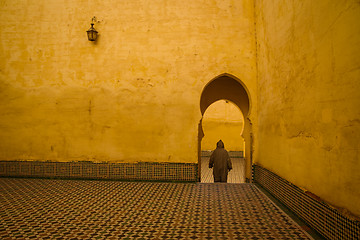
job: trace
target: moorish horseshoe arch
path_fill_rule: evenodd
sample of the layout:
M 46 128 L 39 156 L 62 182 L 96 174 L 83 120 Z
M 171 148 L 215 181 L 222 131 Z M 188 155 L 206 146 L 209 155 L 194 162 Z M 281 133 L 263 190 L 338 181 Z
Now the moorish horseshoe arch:
M 201 178 L 201 142 L 204 135 L 202 124 L 202 120 L 205 112 L 208 107 L 213 103 L 219 100 L 228 100 L 234 103 L 241 111 L 244 117 L 244 125 L 242 135 L 244 139 L 245 143 L 245 171 L 246 183 L 251 181 L 252 152 L 251 122 L 248 117 L 250 113 L 251 107 L 251 101 L 250 96 L 246 87 L 242 81 L 238 78 L 230 74 L 224 73 L 212 79 L 204 88 L 201 94 L 200 103 L 201 118 L 198 127 L 198 156 L 199 182 Z

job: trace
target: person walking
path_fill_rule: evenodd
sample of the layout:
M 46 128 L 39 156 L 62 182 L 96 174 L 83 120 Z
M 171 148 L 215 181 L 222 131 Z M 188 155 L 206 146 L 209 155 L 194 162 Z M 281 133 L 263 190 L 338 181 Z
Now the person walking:
M 232 168 L 232 164 L 231 160 L 227 151 L 224 147 L 224 143 L 221 140 L 217 142 L 217 147 L 212 153 L 210 157 L 209 164 L 209 168 L 213 168 L 214 183 L 215 182 L 227 182 L 227 179 L 228 173 Z

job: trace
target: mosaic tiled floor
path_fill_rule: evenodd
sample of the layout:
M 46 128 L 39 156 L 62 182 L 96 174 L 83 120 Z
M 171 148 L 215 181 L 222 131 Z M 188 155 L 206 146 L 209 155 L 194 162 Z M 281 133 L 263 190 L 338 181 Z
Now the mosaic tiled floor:
M 136 182 L 34 179 L 0 178 L 0 239 L 311 239 L 306 232 L 281 210 L 254 185 L 250 184 L 229 184 L 219 183 L 215 184 Z

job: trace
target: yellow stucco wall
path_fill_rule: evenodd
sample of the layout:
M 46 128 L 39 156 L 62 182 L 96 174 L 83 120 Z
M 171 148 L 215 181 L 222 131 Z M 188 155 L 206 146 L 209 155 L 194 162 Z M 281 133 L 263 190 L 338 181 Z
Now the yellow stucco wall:
M 252 96 L 257 96 L 253 1 L 218 0 L 214 1 L 192 0 L 187 2 L 162 0 L 158 1 L 138 0 L 119 1 L 113 0 L 102 1 L 16 0 L 1 1 L 0 13 L 3 20 L 0 29 L 0 160 L 39 160 L 70 161 L 83 160 L 119 162 L 156 161 L 185 162 L 197 162 L 198 142 L 198 126 L 201 116 L 199 103 L 202 90 L 209 81 L 220 74 L 229 73 L 242 80 Z M 90 27 L 92 16 L 96 16 L 95 27 L 100 35 L 96 43 L 87 41 L 86 30 Z M 252 117 L 256 122 L 256 97 L 252 98 Z
M 229 151 L 244 151 L 244 140 L 241 135 L 244 127 L 244 122 L 242 114 L 239 108 L 235 105 L 229 101 L 221 100 L 212 104 L 206 111 L 203 117 L 202 124 L 203 129 L 204 133 L 204 138 L 202 139 L 201 146 L 202 150 L 213 150 L 216 148 L 216 144 L 220 139 L 224 142 L 225 148 Z
M 317 1 L 257 0 L 256 5 L 256 21 L 258 56 L 259 110 L 258 163 L 271 170 L 293 183 L 314 193 L 329 203 L 341 208 L 345 208 L 360 217 L 360 106 L 360 6 L 358 1 Z

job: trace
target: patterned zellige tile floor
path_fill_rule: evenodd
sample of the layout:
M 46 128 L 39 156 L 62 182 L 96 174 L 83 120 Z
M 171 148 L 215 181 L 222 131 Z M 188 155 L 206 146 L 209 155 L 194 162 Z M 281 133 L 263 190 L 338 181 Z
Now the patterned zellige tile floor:
M 39 179 L 0 178 L 0 239 L 175 239 L 312 239 L 307 233 L 277 206 L 253 184 L 199 183 L 122 182 L 118 181 L 62 180 Z

